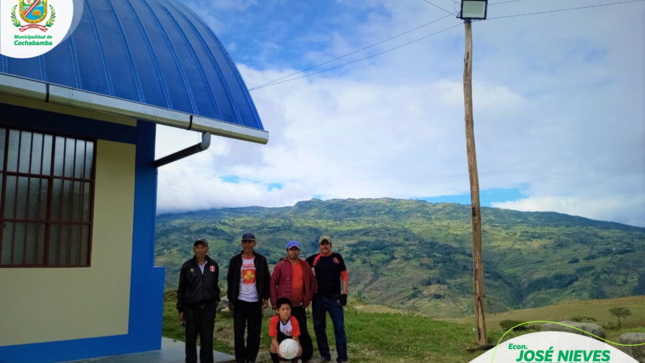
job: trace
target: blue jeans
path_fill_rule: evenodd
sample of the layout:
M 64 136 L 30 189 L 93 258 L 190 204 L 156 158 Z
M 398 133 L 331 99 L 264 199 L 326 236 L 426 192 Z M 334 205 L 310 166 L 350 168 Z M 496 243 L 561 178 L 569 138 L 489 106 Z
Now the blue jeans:
M 337 362 L 344 362 L 348 360 L 347 353 L 347 342 L 344 324 L 344 315 L 343 308 L 340 303 L 339 295 L 335 297 L 330 297 L 320 296 L 316 294 L 313 299 L 312 306 L 312 312 L 315 332 L 319 350 L 321 357 L 331 361 L 331 355 L 326 332 L 326 313 L 328 312 L 332 321 L 336 343 L 336 348 L 338 355 Z

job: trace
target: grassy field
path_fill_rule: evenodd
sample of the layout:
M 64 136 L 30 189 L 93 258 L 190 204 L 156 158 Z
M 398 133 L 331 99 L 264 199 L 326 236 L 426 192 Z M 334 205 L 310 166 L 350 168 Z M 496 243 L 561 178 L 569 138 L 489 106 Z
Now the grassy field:
M 403 362 L 418 363 L 432 361 L 447 363 L 458 363 L 467 362 L 477 357 L 479 353 L 466 353 L 467 349 L 474 347 L 476 340 L 476 333 L 466 324 L 434 320 L 427 317 L 396 312 L 368 312 L 349 306 L 346 310 L 346 330 L 348 337 L 348 352 L 351 362 L 379 363 L 392 362 Z M 163 336 L 183 341 L 185 332 L 183 327 L 179 325 L 177 312 L 175 309 L 176 293 L 167 291 L 164 308 L 163 325 Z M 215 349 L 233 355 L 233 320 L 227 312 L 218 314 L 216 320 Z M 264 322 L 259 362 L 269 362 L 268 348 L 270 344 L 268 333 L 268 315 Z M 335 345 L 331 322 L 328 320 L 328 335 L 332 349 Z M 315 352 L 317 352 L 315 337 L 310 317 L 309 331 L 314 341 Z M 496 334 L 498 339 L 501 334 Z
M 468 349 L 475 347 L 477 338 L 472 318 L 452 321 L 438 320 L 418 314 L 411 314 L 385 307 L 373 305 L 349 305 L 345 314 L 349 356 L 352 362 L 376 363 L 395 362 L 415 363 L 428 362 L 456 363 L 469 362 L 483 352 L 468 353 Z M 498 323 L 503 320 L 551 320 L 556 321 L 569 320 L 577 316 L 595 317 L 597 323 L 606 327 L 607 339 L 617 341 L 620 334 L 627 332 L 645 332 L 645 295 L 611 300 L 578 301 L 535 309 L 520 310 L 487 316 L 488 337 L 489 343 L 495 344 L 504 333 Z M 183 341 L 185 332 L 178 322 L 178 316 L 175 308 L 176 292 L 166 292 L 165 297 L 163 324 L 163 336 Z M 233 321 L 228 312 L 219 313 L 216 320 L 215 349 L 233 355 Z M 606 311 L 613 307 L 625 307 L 631 310 L 632 316 L 624 320 L 622 329 L 615 328 L 615 319 Z M 262 341 L 259 362 L 269 362 L 268 314 L 263 325 Z M 504 340 L 536 331 L 530 330 L 525 332 L 510 332 Z M 328 320 L 328 336 L 333 349 L 334 342 L 331 322 Z M 317 351 L 311 318 L 309 318 L 309 331 L 314 341 L 315 353 Z
M 488 328 L 499 328 L 499 323 L 504 320 L 516 320 L 525 322 L 532 321 L 570 321 L 577 317 L 590 317 L 596 319 L 594 323 L 604 327 L 608 340 L 618 342 L 620 334 L 628 332 L 645 332 L 645 296 L 633 296 L 614 299 L 579 301 L 570 301 L 565 303 L 538 308 L 530 309 L 515 310 L 486 316 L 486 323 Z M 622 320 L 622 329 L 617 328 L 617 319 L 609 313 L 609 308 L 624 307 L 630 310 L 632 315 Z M 453 321 L 467 324 L 473 322 L 475 318 L 461 318 Z

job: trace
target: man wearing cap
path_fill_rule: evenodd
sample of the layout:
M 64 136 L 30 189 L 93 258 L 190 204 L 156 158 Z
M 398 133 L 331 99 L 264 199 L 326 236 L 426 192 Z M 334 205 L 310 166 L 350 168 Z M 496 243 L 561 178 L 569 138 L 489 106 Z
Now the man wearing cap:
M 313 344 L 307 328 L 307 318 L 305 309 L 309 306 L 316 290 L 316 280 L 309 264 L 305 261 L 299 258 L 300 250 L 300 244 L 296 241 L 290 241 L 286 246 L 287 257 L 282 259 L 274 268 L 271 278 L 270 289 L 271 304 L 273 309 L 276 309 L 277 300 L 281 298 L 288 298 L 292 304 L 291 315 L 295 317 L 298 322 L 301 331 L 300 340 L 302 351 L 301 361 L 307 363 L 313 355 Z
M 260 345 L 262 318 L 262 309 L 267 309 L 270 296 L 270 274 L 266 258 L 253 250 L 257 244 L 255 236 L 251 233 L 246 233 L 242 236 L 241 245 L 243 251 L 230 260 L 227 277 L 228 287 L 228 306 L 234 316 L 235 358 L 237 363 L 254 363 L 257 357 Z M 244 337 L 246 324 L 248 323 L 248 334 L 246 347 Z
M 196 343 L 198 334 L 201 342 L 200 353 L 200 363 L 214 363 L 213 344 L 213 335 L 217 303 L 220 301 L 220 290 L 218 286 L 219 268 L 217 263 L 207 255 L 209 249 L 207 239 L 201 238 L 194 241 L 194 257 L 183 264 L 180 271 L 179 284 L 177 292 L 177 309 L 179 313 L 179 320 L 186 326 L 185 363 L 197 363 L 197 354 Z
M 320 354 L 323 362 L 331 362 L 331 356 L 326 331 L 326 313 L 329 313 L 333 326 L 338 356 L 337 363 L 347 362 L 347 341 L 345 332 L 343 307 L 347 305 L 348 283 L 347 269 L 340 253 L 332 252 L 332 239 L 326 235 L 319 238 L 319 253 L 308 257 L 306 261 L 314 270 L 318 289 L 313 298 L 312 307 L 313 322 Z M 343 287 L 341 295 L 341 279 Z

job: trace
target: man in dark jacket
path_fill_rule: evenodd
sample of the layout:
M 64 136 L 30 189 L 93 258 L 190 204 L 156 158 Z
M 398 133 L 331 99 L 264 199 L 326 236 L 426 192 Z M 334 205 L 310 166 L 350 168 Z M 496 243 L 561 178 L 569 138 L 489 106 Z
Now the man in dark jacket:
M 194 242 L 194 257 L 183 264 L 180 272 L 179 285 L 177 293 L 177 309 L 179 313 L 179 319 L 186 328 L 186 363 L 197 363 L 197 355 L 196 342 L 198 333 L 201 343 L 200 354 L 200 363 L 214 363 L 213 344 L 213 335 L 217 303 L 220 301 L 220 290 L 218 286 L 219 268 L 217 263 L 207 255 L 208 251 L 208 242 L 201 237 Z
M 260 345 L 262 318 L 262 309 L 267 309 L 270 296 L 269 284 L 271 279 L 266 258 L 253 250 L 257 244 L 255 236 L 251 233 L 247 233 L 242 236 L 241 244 L 243 251 L 231 259 L 227 275 L 229 308 L 234 314 L 234 328 L 235 358 L 237 363 L 254 363 L 257 357 Z M 244 337 L 246 323 L 248 322 L 248 335 L 246 347 Z
M 287 257 L 279 261 L 274 268 L 271 278 L 270 291 L 272 309 L 276 310 L 277 304 L 277 300 L 281 298 L 287 298 L 292 302 L 291 315 L 297 319 L 301 331 L 300 340 L 302 351 L 301 361 L 306 363 L 310 361 L 313 355 L 313 345 L 312 340 L 308 332 L 307 323 L 306 309 L 310 304 L 316 289 L 316 280 L 310 265 L 299 257 L 300 251 L 300 244 L 296 241 L 290 241 L 286 247 Z

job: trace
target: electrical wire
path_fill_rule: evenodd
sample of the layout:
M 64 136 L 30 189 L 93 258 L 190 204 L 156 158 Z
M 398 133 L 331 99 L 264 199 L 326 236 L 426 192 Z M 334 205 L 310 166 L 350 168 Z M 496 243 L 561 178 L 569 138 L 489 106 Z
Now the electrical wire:
M 248 90 L 253 90 L 273 86 L 279 84 L 309 77 L 339 68 L 344 66 L 375 57 L 398 49 L 417 42 L 438 34 L 454 28 L 461 25 L 461 21 L 460 23 L 428 35 L 422 37 L 387 50 L 365 57 L 341 64 L 337 66 L 326 69 L 316 72 L 308 74 L 298 77 L 287 79 L 277 82 L 255 87 Z
M 375 54 L 348 62 L 327 69 L 293 78 L 289 78 L 294 75 L 299 74 L 353 54 L 372 47 L 416 30 L 453 15 L 451 14 L 438 19 L 379 42 L 325 62 L 278 79 L 249 89 L 251 91 L 295 80 L 309 77 L 326 72 L 351 64 L 378 56 L 398 49 L 459 26 L 461 23 L 455 25 L 395 47 Z M 487 20 L 491 20 L 527 16 L 585 9 L 592 8 L 612 6 L 632 3 L 643 2 L 644 0 L 632 0 L 613 3 L 593 5 L 571 8 L 520 14 L 488 18 Z M 513 0 L 507 2 L 518 1 L 523 0 Z
M 562 9 L 546 11 L 529 13 L 510 15 L 506 16 L 492 17 L 486 20 L 491 20 L 509 18 L 526 16 L 543 14 L 560 12 L 576 10 L 592 8 L 603 7 L 632 3 L 641 2 L 645 1 L 645 0 L 633 0 L 629 1 L 626 1 L 606 4 L 602 4 L 585 6 L 579 7 Z
M 427 26 L 449 17 L 454 14 L 450 14 L 421 25 L 409 30 L 378 42 L 359 49 L 343 55 L 322 63 L 313 66 L 293 73 L 288 75 L 260 85 L 254 87 L 249 89 L 249 91 L 256 89 L 261 88 L 266 86 L 293 76 L 327 64 L 346 57 L 386 42 L 402 36 Z
M 443 11 L 449 14 L 454 15 L 454 13 L 447 10 L 427 0 L 421 0 Z

